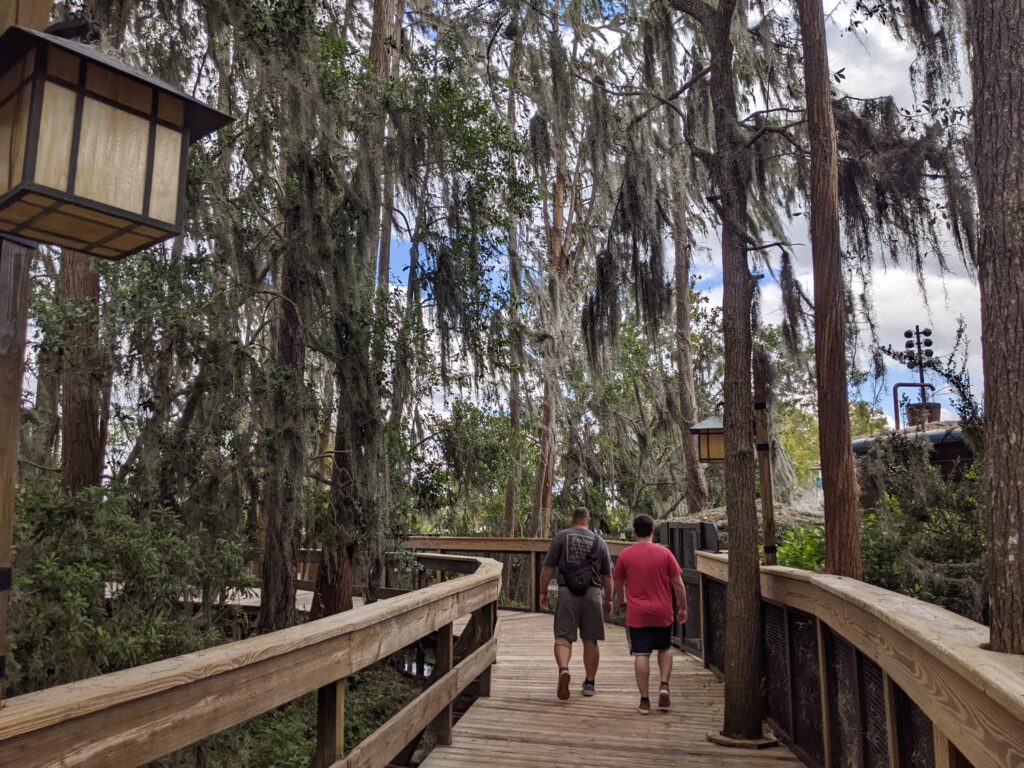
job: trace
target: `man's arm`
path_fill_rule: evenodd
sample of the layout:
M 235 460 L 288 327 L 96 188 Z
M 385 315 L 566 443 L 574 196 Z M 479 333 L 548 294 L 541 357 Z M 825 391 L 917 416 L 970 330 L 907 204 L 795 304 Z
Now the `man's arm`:
M 549 604 L 548 589 L 555 572 L 554 567 L 547 565 L 543 565 L 541 569 L 539 582 L 540 600 L 541 607 L 545 610 L 549 610 Z
M 677 623 L 682 624 L 686 624 L 688 613 L 688 607 L 686 591 L 684 585 L 681 574 L 676 576 L 671 580 L 671 584 L 676 600 L 677 611 L 676 618 Z
M 603 606 L 605 615 L 608 616 L 612 613 L 612 597 L 614 590 L 614 581 L 612 575 L 608 573 L 603 578 L 604 601 Z

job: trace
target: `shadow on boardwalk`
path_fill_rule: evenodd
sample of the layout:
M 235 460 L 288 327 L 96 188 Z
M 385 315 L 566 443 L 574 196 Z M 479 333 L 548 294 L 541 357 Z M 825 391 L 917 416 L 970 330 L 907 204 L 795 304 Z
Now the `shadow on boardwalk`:
M 572 662 L 572 695 L 567 703 L 556 700 L 550 615 L 504 612 L 500 613 L 498 660 L 493 670 L 492 697 L 478 699 L 455 727 L 452 746 L 435 748 L 422 768 L 468 768 L 475 766 L 530 768 L 628 768 L 632 766 L 735 766 L 739 768 L 782 768 L 802 765 L 784 746 L 762 751 L 725 749 L 706 742 L 705 733 L 721 728 L 724 687 L 692 656 L 677 652 L 672 680 L 673 711 L 642 716 L 636 712 L 637 695 L 632 662 L 627 652 L 624 629 L 609 625 L 597 682 L 598 696 L 585 700 L 578 691 L 584 675 L 579 644 Z M 658 682 L 656 670 L 652 670 L 651 687 L 656 692 Z

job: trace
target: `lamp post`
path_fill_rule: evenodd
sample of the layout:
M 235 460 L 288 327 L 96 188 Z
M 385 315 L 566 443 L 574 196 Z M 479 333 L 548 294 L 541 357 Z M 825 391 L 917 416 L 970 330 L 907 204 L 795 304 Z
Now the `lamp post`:
M 767 357 L 758 353 L 754 358 L 754 409 L 756 446 L 759 460 L 760 489 L 764 542 L 765 562 L 768 566 L 777 564 L 777 556 L 773 485 L 771 463 L 771 439 L 767 412 L 768 390 Z M 724 425 L 722 419 L 716 415 L 708 418 L 693 426 L 691 432 L 697 442 L 699 459 L 703 463 L 722 463 L 725 459 Z
M 0 382 L 0 699 L 3 695 L 14 520 L 14 502 L 31 261 L 37 244 L 56 245 L 108 259 L 120 259 L 182 233 L 185 210 L 184 198 L 188 145 L 228 124 L 233 119 L 160 80 L 133 70 L 83 44 L 35 30 L 48 22 L 52 0 L 20 0 L 0 8 Z
M 920 393 L 920 403 L 907 403 L 907 425 L 922 425 L 932 421 L 938 421 L 941 413 L 941 407 L 938 403 L 926 401 L 926 392 L 929 388 L 934 392 L 935 387 L 925 381 L 925 363 L 934 356 L 932 336 L 932 330 L 915 325 L 914 329 L 909 329 L 904 332 L 906 350 L 909 358 L 908 367 L 912 370 L 916 368 L 918 372 L 918 382 L 916 386 Z M 902 388 L 906 384 L 899 384 L 894 387 L 894 402 L 896 402 L 898 388 Z M 898 405 L 894 405 L 897 428 L 899 427 Z

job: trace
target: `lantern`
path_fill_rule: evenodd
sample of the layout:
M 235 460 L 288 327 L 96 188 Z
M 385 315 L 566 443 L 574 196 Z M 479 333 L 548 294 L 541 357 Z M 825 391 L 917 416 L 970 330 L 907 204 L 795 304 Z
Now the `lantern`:
M 188 145 L 230 123 L 231 118 L 157 79 L 135 72 L 88 46 L 65 39 L 15 26 L 0 36 L 0 233 L 46 244 L 56 245 L 115 260 L 180 234 L 184 215 L 185 175 Z
M 720 417 L 712 416 L 695 425 L 691 430 L 697 441 L 699 457 L 702 463 L 713 463 L 725 461 L 724 425 Z

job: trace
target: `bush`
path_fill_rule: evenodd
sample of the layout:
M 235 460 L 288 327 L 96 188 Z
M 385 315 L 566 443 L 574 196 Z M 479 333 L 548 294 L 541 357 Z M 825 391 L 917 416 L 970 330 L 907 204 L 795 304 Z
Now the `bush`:
M 810 526 L 791 530 L 784 534 L 782 542 L 778 548 L 778 561 L 780 565 L 807 570 L 820 571 L 824 568 L 825 551 L 823 526 Z
M 163 508 L 133 514 L 131 496 L 121 488 L 91 488 L 72 496 L 62 492 L 53 479 L 32 477 L 22 483 L 17 497 L 13 594 L 10 613 L 10 692 L 15 695 L 200 649 L 223 641 L 224 633 L 213 623 L 195 620 L 193 607 L 183 599 L 195 594 L 202 563 L 199 538 L 187 532 L 178 516 Z M 241 551 L 223 554 L 241 570 Z M 240 615 L 236 608 L 227 608 L 226 615 L 235 621 Z M 230 562 L 223 569 L 232 573 Z

